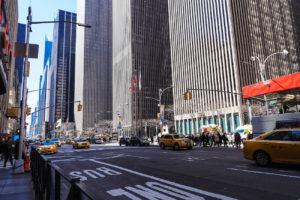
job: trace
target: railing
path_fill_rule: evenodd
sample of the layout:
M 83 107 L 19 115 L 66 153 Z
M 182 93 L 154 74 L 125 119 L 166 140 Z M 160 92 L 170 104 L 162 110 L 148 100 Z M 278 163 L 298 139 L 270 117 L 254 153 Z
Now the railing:
M 82 184 L 78 178 L 74 178 L 70 177 L 63 172 L 58 166 L 50 164 L 52 163 L 44 157 L 37 151 L 35 147 L 32 147 L 30 155 L 31 163 L 31 168 L 33 185 L 35 193 L 35 199 L 38 200 L 84 200 L 89 199 L 93 200 L 98 198 L 94 194 L 88 193 L 86 189 L 84 184 Z

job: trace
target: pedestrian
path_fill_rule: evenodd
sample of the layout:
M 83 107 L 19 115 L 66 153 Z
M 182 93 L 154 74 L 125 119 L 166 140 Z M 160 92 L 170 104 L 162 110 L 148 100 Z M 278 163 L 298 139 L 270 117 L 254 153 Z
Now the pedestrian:
M 3 166 L 5 169 L 7 161 L 9 160 L 11 164 L 12 167 L 13 165 L 12 150 L 13 150 L 12 143 L 13 143 L 10 137 L 8 137 L 3 146 L 4 162 L 4 166 Z
M 4 144 L 4 138 L 0 138 L 0 160 L 2 161 L 4 158 L 4 150 L 3 152 Z
M 208 146 L 210 142 L 210 136 L 208 132 L 205 132 L 204 140 L 205 146 L 204 147 Z
M 151 139 L 151 143 L 153 144 L 154 143 L 154 139 L 152 134 Z
M 222 140 L 221 136 L 219 132 L 217 132 L 216 135 L 216 142 L 218 147 L 220 147 L 221 143 L 222 145 Z
M 222 140 L 224 145 L 224 147 L 228 147 L 227 146 L 228 139 L 226 133 L 224 132 L 222 136 Z
M 241 141 L 241 137 L 239 133 L 237 132 L 235 132 L 234 136 L 235 146 L 236 144 L 236 149 L 239 149 L 240 147 Z

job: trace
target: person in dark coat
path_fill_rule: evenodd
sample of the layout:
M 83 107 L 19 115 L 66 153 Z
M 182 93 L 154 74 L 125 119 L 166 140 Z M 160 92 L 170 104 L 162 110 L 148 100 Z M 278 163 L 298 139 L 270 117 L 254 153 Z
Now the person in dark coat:
M 4 150 L 3 152 L 4 144 L 4 138 L 0 138 L 0 160 L 2 161 L 4 158 L 4 153 L 3 155 Z
M 236 149 L 239 149 L 240 147 L 241 141 L 241 137 L 239 133 L 237 132 L 235 132 L 234 136 L 235 146 L 236 144 Z
M 9 160 L 11 164 L 11 166 L 13 166 L 13 162 L 12 153 L 13 149 L 12 145 L 13 143 L 10 137 L 9 136 L 3 145 L 3 149 L 4 161 L 4 166 L 3 166 L 5 169 L 7 161 Z
M 222 136 L 222 140 L 224 145 L 224 147 L 228 147 L 227 146 L 228 139 L 226 133 L 224 132 Z

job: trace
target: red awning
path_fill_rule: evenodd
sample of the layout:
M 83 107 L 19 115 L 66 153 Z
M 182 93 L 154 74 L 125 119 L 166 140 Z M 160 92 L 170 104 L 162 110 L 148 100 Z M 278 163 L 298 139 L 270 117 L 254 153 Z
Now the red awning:
M 243 98 L 247 99 L 248 98 L 262 95 L 276 93 L 289 90 L 300 88 L 300 71 L 296 73 L 279 77 L 274 79 L 263 82 L 261 82 L 251 85 L 246 86 L 242 88 Z

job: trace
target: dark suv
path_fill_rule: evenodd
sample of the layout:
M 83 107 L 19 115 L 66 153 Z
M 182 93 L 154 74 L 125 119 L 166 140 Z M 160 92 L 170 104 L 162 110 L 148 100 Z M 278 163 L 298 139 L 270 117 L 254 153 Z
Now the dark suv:
M 146 138 L 141 138 L 137 137 L 133 136 L 135 137 L 131 137 L 129 142 L 131 146 L 149 146 L 150 144 L 149 140 Z
M 130 140 L 131 139 L 122 137 L 121 139 L 120 137 L 119 144 L 120 146 L 125 145 L 125 146 L 129 146 L 130 144 Z

